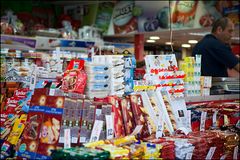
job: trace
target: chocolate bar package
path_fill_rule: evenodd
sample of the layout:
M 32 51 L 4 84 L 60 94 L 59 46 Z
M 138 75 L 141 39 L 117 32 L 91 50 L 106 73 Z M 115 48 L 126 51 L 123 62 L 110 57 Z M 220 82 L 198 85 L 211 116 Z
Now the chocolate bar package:
M 112 103 L 112 107 L 114 118 L 114 127 L 115 137 L 118 138 L 124 136 L 125 136 L 125 132 L 123 119 L 121 109 L 118 100 L 118 98 L 114 96 L 110 96 L 108 97 L 108 101 L 111 105 Z
M 49 157 L 51 153 L 50 151 L 57 148 L 58 140 L 59 142 L 60 132 L 61 123 L 63 111 L 63 97 L 61 97 L 56 98 L 56 100 L 59 98 L 61 99 L 61 105 L 58 105 L 58 101 L 52 101 L 52 96 L 48 96 L 48 97 L 44 113 L 44 118 L 42 123 L 40 132 L 39 139 L 40 140 L 36 158 L 44 158 L 46 155 L 47 159 Z M 50 106 L 54 104 L 55 106 L 52 107 Z
M 126 135 L 130 135 L 133 131 L 135 128 L 135 124 L 133 116 L 133 114 L 130 103 L 130 99 L 128 98 L 124 98 L 119 100 L 121 106 L 122 112 L 124 123 Z
M 130 102 L 133 114 L 134 120 L 136 125 L 143 125 L 143 127 L 140 133 L 140 137 L 145 138 L 149 136 L 150 136 L 150 132 L 149 132 L 147 119 L 148 115 L 145 111 L 144 113 L 143 103 L 140 95 L 136 94 L 134 95 L 130 95 Z
M 36 158 L 36 154 L 39 144 L 39 137 L 41 128 L 41 124 L 43 123 L 45 108 L 46 107 L 40 106 L 33 106 L 29 108 L 29 111 L 26 126 L 23 133 L 22 140 L 17 150 L 17 156 L 20 157 L 32 159 L 34 159 Z

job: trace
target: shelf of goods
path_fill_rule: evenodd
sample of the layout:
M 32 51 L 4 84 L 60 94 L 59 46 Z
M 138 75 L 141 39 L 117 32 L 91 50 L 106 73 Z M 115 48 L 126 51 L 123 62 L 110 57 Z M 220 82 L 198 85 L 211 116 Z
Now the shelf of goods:
M 132 57 L 127 57 L 127 64 L 121 56 L 100 56 L 94 58 L 93 62 L 85 62 L 77 58 L 70 61 L 63 75 L 62 84 L 48 83 L 36 83 L 30 88 L 22 88 L 19 82 L 2 82 L 0 87 L 6 89 L 1 94 L 1 159 L 11 158 L 46 159 L 150 159 L 237 159 L 239 156 L 238 152 L 240 123 L 239 107 L 239 95 L 219 95 L 183 97 L 184 88 L 183 83 L 185 73 L 179 70 L 173 55 L 155 57 L 147 56 L 147 79 L 160 88 L 136 92 L 123 96 L 123 89 L 125 77 L 124 68 L 129 70 L 127 82 L 133 83 L 133 72 Z M 80 45 L 80 41 L 56 39 L 54 43 L 59 41 L 60 47 L 66 47 L 83 45 L 88 48 L 89 43 L 84 43 Z M 32 48 L 38 49 L 42 47 L 46 49 L 53 48 L 50 44 L 52 38 L 45 39 L 42 45 L 38 45 L 39 37 L 31 39 L 34 44 Z M 19 42 L 18 37 L 1 35 L 3 45 L 10 42 Z M 110 57 L 112 61 L 106 66 Z M 35 70 L 35 74 L 43 70 Z M 87 80 L 86 72 L 88 72 L 89 79 Z M 200 85 L 200 75 L 197 80 Z M 172 86 L 174 90 L 169 91 Z M 114 86 L 109 87 L 113 82 Z M 196 91 L 196 95 L 201 93 Z M 87 92 L 84 92 L 85 86 Z

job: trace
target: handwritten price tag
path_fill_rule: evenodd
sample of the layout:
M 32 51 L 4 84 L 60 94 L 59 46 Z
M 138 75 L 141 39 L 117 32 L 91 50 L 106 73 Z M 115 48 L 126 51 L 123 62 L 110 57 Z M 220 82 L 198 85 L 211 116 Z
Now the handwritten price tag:
M 200 127 L 200 131 L 205 131 L 205 122 L 206 120 L 207 112 L 202 112 L 201 115 L 201 120 Z
M 213 125 L 213 127 L 217 127 L 217 115 L 218 111 L 215 111 L 213 115 L 212 121 Z
M 107 132 L 106 135 L 107 133 L 106 138 L 108 139 L 112 139 L 114 136 L 114 132 L 113 119 L 112 115 L 107 115 L 105 116 L 106 120 L 106 128 Z
M 71 137 L 70 134 L 71 136 L 70 130 L 71 129 L 64 129 L 64 148 L 70 148 L 71 146 Z
M 140 134 L 140 132 L 142 129 L 143 125 L 137 125 L 134 130 L 131 134 L 132 135 L 137 135 L 139 132 Z
M 205 159 L 207 160 L 211 160 L 213 156 L 216 149 L 216 147 L 210 147 L 210 148 L 207 155 Z
M 99 120 L 95 120 L 95 121 L 91 135 L 90 140 L 90 142 L 94 142 L 99 140 L 100 134 L 103 127 L 103 121 Z

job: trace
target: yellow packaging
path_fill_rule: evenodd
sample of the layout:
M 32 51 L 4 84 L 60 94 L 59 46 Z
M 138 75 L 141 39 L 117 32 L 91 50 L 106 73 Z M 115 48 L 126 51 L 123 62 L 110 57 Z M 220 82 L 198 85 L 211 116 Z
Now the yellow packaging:
M 101 141 L 90 142 L 83 145 L 86 147 L 93 148 L 97 146 L 99 146 L 105 144 L 103 140 L 99 140 Z
M 20 116 L 21 117 L 17 119 L 14 124 L 11 132 L 7 140 L 10 143 L 14 145 L 16 145 L 19 140 L 20 137 L 25 127 L 25 123 L 27 119 L 27 114 L 23 114 Z
M 129 135 L 131 136 L 126 136 L 122 138 L 120 138 L 113 140 L 113 144 L 116 146 L 120 146 L 133 143 L 136 142 L 137 142 L 137 141 L 134 135 Z

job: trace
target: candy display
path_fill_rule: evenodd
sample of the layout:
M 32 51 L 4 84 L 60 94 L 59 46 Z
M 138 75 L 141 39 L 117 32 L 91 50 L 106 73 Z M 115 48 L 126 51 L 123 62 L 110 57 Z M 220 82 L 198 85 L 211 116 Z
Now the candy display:
M 1 19 L 1 47 L 1 92 L 0 96 L 1 110 L 0 121 L 1 127 L 0 148 L 1 146 L 0 159 L 90 159 L 94 160 L 123 159 L 178 159 L 239 159 L 240 108 L 239 99 L 235 94 L 224 97 L 210 95 L 210 89 L 212 85 L 212 76 L 201 76 L 201 54 L 194 57 L 182 57 L 182 63 L 178 64 L 179 57 L 174 52 L 157 55 L 146 54 L 142 58 L 146 65 L 143 78 L 136 80 L 134 74 L 139 57 L 135 57 L 134 44 L 116 44 L 109 42 L 104 43 L 102 39 L 102 33 L 112 32 L 119 34 L 133 33 L 139 29 L 148 32 L 170 27 L 167 19 L 170 17 L 174 28 L 193 26 L 198 6 L 206 2 L 156 2 L 152 4 L 153 9 L 136 4 L 144 4 L 139 2 L 123 1 L 119 2 L 104 2 L 89 8 L 85 6 L 64 6 L 64 13 L 58 21 L 63 28 L 50 28 L 43 22 L 39 22 L 33 26 L 26 26 L 26 20 L 20 23 L 21 15 L 8 12 Z M 97 25 L 89 24 L 80 28 L 80 24 L 75 24 L 66 14 L 72 13 L 80 22 L 81 16 L 88 18 L 89 11 L 94 18 Z M 209 13 L 200 17 L 199 22 L 201 26 L 209 26 L 214 18 Z M 15 34 L 26 34 L 39 35 L 35 37 L 18 36 Z M 203 101 L 194 101 L 199 96 L 208 98 Z M 146 9 L 151 11 L 155 16 L 147 14 Z M 92 14 L 93 7 L 100 8 Z M 112 20 L 107 24 L 104 19 Z M 143 18 L 141 24 L 136 23 Z M 42 12 L 35 9 L 34 13 Z M 162 4 L 160 8 L 155 4 Z

